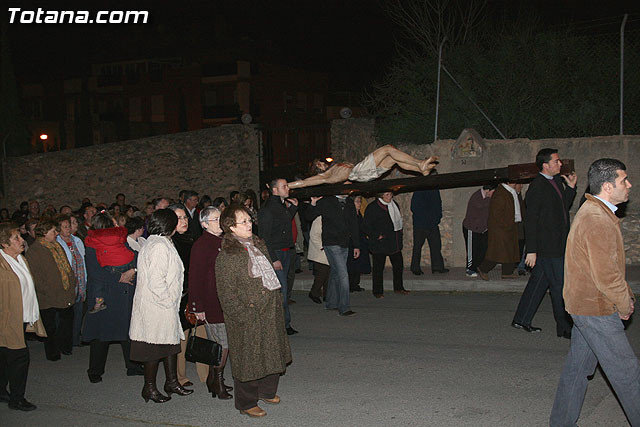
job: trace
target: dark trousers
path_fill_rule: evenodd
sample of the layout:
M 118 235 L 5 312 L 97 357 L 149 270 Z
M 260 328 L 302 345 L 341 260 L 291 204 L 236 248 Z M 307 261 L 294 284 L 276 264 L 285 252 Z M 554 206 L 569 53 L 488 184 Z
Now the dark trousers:
M 348 273 L 349 279 L 349 281 L 350 291 L 354 291 L 358 289 L 361 281 L 361 273 L 358 271 L 352 271 Z
M 313 297 L 322 298 L 326 298 L 326 291 L 330 274 L 330 266 L 316 262 L 313 262 L 313 269 L 314 281 L 310 293 Z
M 74 311 L 73 305 L 66 308 L 51 308 L 40 310 L 40 315 L 48 337 L 44 341 L 45 354 L 47 359 L 56 359 L 60 357 L 60 351 L 72 352 L 73 327 Z
M 86 372 L 91 376 L 100 376 L 104 374 L 108 354 L 109 346 L 112 342 L 95 340 L 90 342 L 90 353 L 89 368 Z M 118 342 L 121 346 L 124 360 L 127 369 L 134 369 L 138 366 L 130 360 L 130 356 L 131 342 L 128 340 Z
M 79 300 L 73 306 L 74 315 L 73 319 L 72 338 L 72 342 L 73 346 L 79 346 L 81 343 L 81 331 L 83 318 L 86 311 L 86 302 Z
M 291 254 L 291 258 L 287 278 L 287 299 L 290 300 L 292 299 L 292 293 L 293 287 L 295 283 L 295 272 L 300 266 L 300 258 L 298 254 L 296 254 L 294 249 L 290 249 Z
M 272 374 L 260 379 L 246 382 L 241 382 L 234 378 L 235 396 L 235 407 L 239 410 L 247 410 L 258 405 L 258 400 L 264 398 L 270 399 L 275 397 L 279 382 L 280 374 Z
M 467 259 L 466 269 L 475 272 L 477 272 L 478 267 L 483 260 L 486 254 L 488 246 L 488 232 L 480 233 L 473 232 L 463 226 L 463 235 L 464 235 Z
M 525 325 L 531 325 L 532 320 L 548 288 L 551 296 L 554 318 L 556 322 L 557 333 L 559 336 L 571 331 L 572 325 L 569 315 L 565 312 L 563 297 L 563 287 L 564 257 L 537 257 L 536 264 L 531 273 L 529 280 L 521 298 L 515 315 L 513 321 Z
M 422 248 L 426 238 L 430 249 L 431 271 L 444 269 L 444 262 L 441 253 L 441 237 L 439 227 L 436 226 L 430 229 L 419 229 L 414 228 L 413 233 L 414 239 L 411 266 L 411 271 L 416 272 L 421 271 L 420 264 Z
M 479 266 L 478 266 L 480 270 L 486 273 L 490 272 L 498 263 L 494 261 L 491 261 L 486 259 L 481 262 Z M 514 262 L 512 263 L 502 263 L 502 270 L 501 275 L 512 275 L 518 263 Z
M 9 385 L 9 394 L 11 402 L 18 403 L 24 398 L 30 361 L 30 357 L 28 347 L 20 349 L 11 349 L 4 347 L 0 347 L 0 393 L 5 393 L 7 390 L 7 385 Z
M 276 250 L 276 254 L 278 259 L 282 265 L 282 269 L 275 271 L 277 277 L 281 285 L 280 291 L 283 296 L 283 306 L 285 317 L 285 327 L 288 328 L 291 326 L 291 317 L 289 308 L 288 303 L 288 285 L 287 281 L 291 259 L 291 251 L 287 250 Z
M 403 283 L 403 262 L 402 253 L 401 251 L 394 254 L 387 255 L 387 254 L 372 254 L 372 274 L 373 294 L 378 295 L 383 294 L 383 272 L 385 265 L 386 257 L 388 256 L 392 264 L 393 278 L 393 285 L 394 291 L 404 290 Z

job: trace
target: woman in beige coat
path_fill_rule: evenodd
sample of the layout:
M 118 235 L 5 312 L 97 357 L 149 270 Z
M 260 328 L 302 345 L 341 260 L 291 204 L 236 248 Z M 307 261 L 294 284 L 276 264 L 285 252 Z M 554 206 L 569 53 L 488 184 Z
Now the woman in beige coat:
M 194 391 L 183 388 L 177 380 L 177 355 L 180 351 L 180 340 L 184 338 L 178 314 L 184 276 L 184 266 L 171 240 L 171 236 L 176 230 L 178 219 L 175 213 L 167 208 L 156 211 L 151 215 L 148 228 L 150 235 L 146 243 L 139 252 L 138 263 L 138 276 L 132 311 L 130 330 L 131 346 L 131 359 L 144 363 L 144 373 L 145 383 L 141 394 L 146 402 L 150 399 L 157 403 L 169 401 L 172 393 L 182 396 L 190 394 Z M 164 363 L 166 379 L 164 389 L 168 396 L 162 394 L 157 390 L 156 379 L 158 367 L 161 359 Z
M 24 338 L 24 332 L 34 332 L 40 336 L 47 336 L 40 320 L 39 308 L 33 279 L 27 261 L 21 254 L 24 249 L 24 241 L 20 235 L 18 225 L 9 223 L 1 223 L 0 228 L 0 284 L 0 318 L 0 401 L 9 403 L 9 408 L 18 410 L 31 411 L 37 407 L 24 398 L 29 366 L 29 351 Z M 8 384 L 10 388 L 10 393 L 6 391 Z
M 216 274 L 218 295 L 223 312 L 227 334 L 235 392 L 235 406 L 241 413 L 254 417 L 260 417 L 267 414 L 257 404 L 259 400 L 272 404 L 281 402 L 277 392 L 280 375 L 284 374 L 286 367 L 291 361 L 291 353 L 284 323 L 284 315 L 280 285 L 268 255 L 267 247 L 262 240 L 252 234 L 252 221 L 250 216 L 242 206 L 235 204 L 225 209 L 220 220 L 224 235 L 221 252 L 216 261 Z

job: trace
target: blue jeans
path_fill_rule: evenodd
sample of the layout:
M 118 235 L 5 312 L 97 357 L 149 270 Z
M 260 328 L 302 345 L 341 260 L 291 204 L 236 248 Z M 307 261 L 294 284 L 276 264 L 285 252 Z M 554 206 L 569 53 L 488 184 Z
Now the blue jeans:
M 575 426 L 580 414 L 588 383 L 588 376 L 594 375 L 598 362 L 613 388 L 632 426 L 640 426 L 640 364 L 629 343 L 625 333 L 623 324 L 617 313 L 607 316 L 584 316 L 572 315 L 574 326 L 572 331 L 571 346 L 560 378 L 550 419 L 550 426 Z
M 277 259 L 281 262 L 282 266 L 282 270 L 275 270 L 276 275 L 280 281 L 281 287 L 281 293 L 283 297 L 283 305 L 285 316 L 285 327 L 289 329 L 291 322 L 291 318 L 288 304 L 287 291 L 287 278 L 291 259 L 290 255 L 290 251 L 276 250 Z
M 335 245 L 330 246 L 324 246 L 324 251 L 330 264 L 330 273 L 326 295 L 326 309 L 338 309 L 339 313 L 343 313 L 350 310 L 349 293 L 349 280 L 347 266 L 348 248 Z

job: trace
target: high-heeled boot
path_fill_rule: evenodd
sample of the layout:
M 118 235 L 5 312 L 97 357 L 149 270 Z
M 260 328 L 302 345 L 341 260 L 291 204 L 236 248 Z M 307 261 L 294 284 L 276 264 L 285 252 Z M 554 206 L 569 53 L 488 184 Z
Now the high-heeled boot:
M 154 401 L 156 403 L 163 403 L 171 399 L 171 396 L 166 396 L 160 393 L 157 388 L 156 381 L 157 372 L 158 370 L 159 360 L 155 361 L 149 362 L 144 362 L 144 379 L 145 383 L 142 392 L 142 396 L 146 403 L 150 400 Z
M 224 381 L 224 375 L 222 375 L 221 380 L 222 385 L 228 392 L 233 390 L 233 387 L 225 384 Z M 223 373 L 224 373 L 224 368 L 221 368 Z
M 218 399 L 225 400 L 233 398 L 232 394 L 229 394 L 227 390 L 224 386 L 222 378 L 222 369 L 218 368 L 210 367 L 209 372 L 207 379 L 207 386 L 213 397 L 218 397 Z
M 181 386 L 177 379 L 177 354 L 169 356 L 164 359 L 164 365 L 166 380 L 164 387 L 164 391 L 169 395 L 173 393 L 181 396 L 185 396 L 193 393 L 193 389 L 187 389 Z

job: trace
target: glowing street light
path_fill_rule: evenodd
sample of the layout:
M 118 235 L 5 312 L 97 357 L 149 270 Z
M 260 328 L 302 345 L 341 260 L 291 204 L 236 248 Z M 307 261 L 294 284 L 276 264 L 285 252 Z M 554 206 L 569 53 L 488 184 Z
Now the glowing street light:
M 42 134 L 39 136 L 40 140 L 44 140 L 43 141 L 48 139 L 48 135 L 46 134 Z
M 329 163 L 333 162 L 334 159 L 331 157 L 326 157 L 325 161 Z

